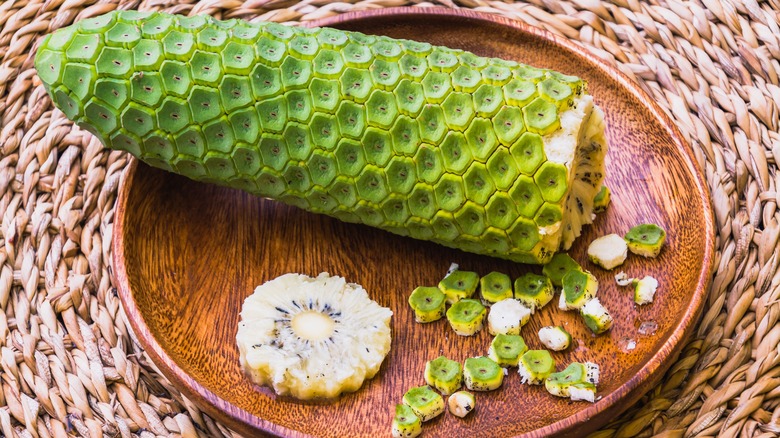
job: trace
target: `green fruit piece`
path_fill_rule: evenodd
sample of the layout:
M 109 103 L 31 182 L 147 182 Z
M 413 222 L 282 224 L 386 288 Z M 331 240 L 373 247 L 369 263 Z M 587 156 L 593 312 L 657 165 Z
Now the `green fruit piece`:
M 68 93 L 79 99 L 79 106 L 89 96 L 95 80 L 95 73 L 91 68 L 85 65 L 77 64 L 69 64 L 65 66 L 63 73 L 63 85 L 68 91 Z
M 282 170 L 289 160 L 289 154 L 285 140 L 280 135 L 264 134 L 260 143 L 260 152 L 264 165 L 278 171 Z
M 372 52 L 378 57 L 387 61 L 397 61 L 403 53 L 403 51 L 399 43 L 389 38 L 384 37 L 380 37 L 375 44 L 371 45 Z
M 422 86 L 420 83 L 414 82 L 408 79 L 402 79 L 393 92 L 396 98 L 399 111 L 403 114 L 412 117 L 416 117 L 419 113 L 425 103 L 425 99 Z
M 439 289 L 443 291 L 447 297 L 447 303 L 452 304 L 462 299 L 472 297 L 479 283 L 479 277 L 476 272 L 468 271 L 455 270 L 443 278 L 438 285 Z
M 472 156 L 465 137 L 462 133 L 451 131 L 446 135 L 444 140 L 440 146 L 445 169 L 450 173 L 462 174 L 466 169 L 468 165 L 472 162 Z
M 367 161 L 372 164 L 382 167 L 386 166 L 388 162 L 393 155 L 391 135 L 384 130 L 383 130 L 372 127 L 366 129 L 363 139 Z
M 131 100 L 147 106 L 155 106 L 161 101 L 164 95 L 164 91 L 161 79 L 159 73 L 140 73 L 133 76 L 131 80 Z
M 466 130 L 465 134 L 469 147 L 474 158 L 481 162 L 485 162 L 496 150 L 499 145 L 497 138 L 493 129 L 492 123 L 488 119 L 476 118 Z M 488 171 L 492 170 L 488 166 Z
M 519 215 L 517 211 L 515 201 L 507 194 L 499 192 L 494 194 L 485 207 L 488 224 L 500 230 L 505 230 L 511 227 Z M 468 186 L 467 191 L 468 194 Z
M 311 82 L 309 89 L 312 95 L 312 102 L 315 111 L 334 114 L 340 102 L 339 87 L 339 83 L 334 80 L 326 80 L 318 78 L 314 78 Z
M 495 192 L 495 186 L 484 164 L 477 162 L 473 162 L 463 176 L 463 180 L 467 198 L 472 200 L 478 204 L 485 204 L 492 196 L 499 196 Z M 488 220 L 491 220 L 490 212 L 488 212 Z
M 459 391 L 452 394 L 448 397 L 448 408 L 451 414 L 461 418 L 465 417 L 470 412 L 475 408 L 476 402 L 474 395 L 466 391 Z
M 457 68 L 458 64 L 458 57 L 450 51 L 446 49 L 434 48 L 432 52 L 427 57 L 430 68 L 435 71 L 450 72 Z
M 384 171 L 372 165 L 366 165 L 359 176 L 356 180 L 356 185 L 359 196 L 363 199 L 377 204 L 381 202 L 387 197 L 388 193 L 387 183 L 384 175 Z
M 356 139 L 360 139 L 366 127 L 366 114 L 363 106 L 349 101 L 343 101 L 340 105 L 336 114 L 340 132 L 341 132 L 343 136 Z
M 624 236 L 626 242 L 629 250 L 633 253 L 645 257 L 656 257 L 660 252 L 666 240 L 666 234 L 665 230 L 655 224 L 640 224 L 630 229 L 628 233 Z
M 544 200 L 553 203 L 558 203 L 566 193 L 568 186 L 567 175 L 568 173 L 566 167 L 562 164 L 546 161 L 534 175 L 534 179 L 541 193 Z
M 195 83 L 208 86 L 216 86 L 220 81 L 222 73 L 222 68 L 219 54 L 196 50 L 190 62 L 190 66 L 192 73 L 192 77 Z
M 272 22 L 264 23 L 263 32 L 271 37 L 276 39 L 280 41 L 288 41 L 292 38 L 295 33 L 293 29 L 287 26 Z
M 401 78 L 401 73 L 397 62 L 391 62 L 381 59 L 375 59 L 373 63 L 369 68 L 373 81 L 381 90 L 392 91 Z
M 204 160 L 204 165 L 211 178 L 216 179 L 227 179 L 236 175 L 230 157 L 222 153 L 214 151 L 210 151 L 206 153 Z
M 312 189 L 306 197 L 309 204 L 313 211 L 330 214 L 338 207 L 338 202 L 331 196 L 326 193 L 320 192 Z
M 455 223 L 453 214 L 450 212 L 442 211 L 438 211 L 435 215 L 431 222 L 436 238 L 443 241 L 453 241 L 461 234 Z
M 437 393 L 428 386 L 421 386 L 409 389 L 403 396 L 403 402 L 411 408 L 415 415 L 417 415 L 422 422 L 427 422 L 444 412 L 444 402 L 442 396 Z
M 537 95 L 537 90 L 535 82 L 519 79 L 513 79 L 503 86 L 504 99 L 511 105 L 516 106 L 521 108 L 529 104 Z
M 494 271 L 480 278 L 480 289 L 483 302 L 490 303 L 495 303 L 504 299 L 513 298 L 512 283 L 510 277 L 506 274 Z
M 163 48 L 160 42 L 152 40 L 141 40 L 133 49 L 133 65 L 136 70 L 147 71 L 154 71 L 159 69 L 164 59 L 163 52 Z
M 562 281 L 564 276 L 570 271 L 576 270 L 581 271 L 582 270 L 581 266 L 566 253 L 558 253 L 553 256 L 550 262 L 545 265 L 544 266 L 542 271 L 545 276 L 549 278 L 554 286 L 561 287 L 563 285 Z
M 374 89 L 374 86 L 368 71 L 364 69 L 350 68 L 345 70 L 340 79 L 341 88 L 341 92 L 344 97 L 359 103 L 364 103 Z
M 345 67 L 345 64 L 342 58 L 338 51 L 324 49 L 317 54 L 313 61 L 313 73 L 315 77 L 318 77 L 330 79 L 337 79 L 340 75 Z
M 141 154 L 140 140 L 132 134 L 121 129 L 112 135 L 110 142 L 115 149 L 126 151 L 137 156 Z M 186 173 L 182 172 L 186 175 Z
M 171 94 L 180 97 L 187 98 L 191 90 L 193 82 L 189 69 L 183 62 L 167 60 L 161 64 L 161 73 L 163 84 L 167 94 Z
M 341 206 L 349 208 L 353 207 L 357 202 L 357 190 L 351 177 L 337 176 L 335 180 L 331 185 L 328 193 L 338 201 Z
M 421 142 L 419 128 L 417 122 L 409 117 L 403 115 L 398 117 L 391 131 L 392 141 L 392 149 L 396 155 L 401 155 L 412 156 L 417 150 Z
M 346 139 L 342 139 L 336 147 L 335 154 L 337 160 L 339 172 L 340 175 L 351 176 L 357 176 L 366 164 L 365 156 L 361 144 L 352 140 Z
M 529 220 L 522 218 L 518 218 L 513 226 L 509 229 L 508 234 L 511 239 L 515 247 L 523 251 L 530 251 L 539 242 L 540 238 L 539 231 L 535 223 Z
M 432 217 L 436 211 L 435 195 L 432 186 L 424 183 L 416 183 L 409 195 L 409 201 L 408 203 L 411 215 L 426 221 Z M 391 186 L 392 184 L 392 177 L 391 179 Z M 415 224 L 409 224 L 413 226 Z
M 595 400 L 596 389 L 595 385 L 586 382 L 584 383 L 578 383 L 574 384 L 569 388 L 570 398 L 573 401 L 587 401 L 593 403 Z
M 94 97 L 85 105 L 85 117 L 87 122 L 96 128 L 101 135 L 106 138 L 117 128 L 117 119 L 115 114 L 108 104 Z
M 418 57 L 411 54 L 407 54 L 402 56 L 399 62 L 400 71 L 403 77 L 415 81 L 420 81 L 428 72 L 428 68 L 426 60 L 423 58 Z
M 449 174 L 445 174 L 436 182 L 434 190 L 437 203 L 440 209 L 445 211 L 452 212 L 458 209 L 465 201 L 464 186 L 463 188 L 462 179 L 454 175 Z M 422 174 L 418 165 L 417 173 L 425 178 Z
M 602 184 L 601 188 L 597 194 L 594 198 L 593 203 L 593 209 L 594 213 L 600 213 L 606 211 L 611 199 L 611 192 L 608 186 Z
M 294 89 L 306 88 L 312 77 L 312 63 L 304 60 L 300 60 L 289 56 L 284 59 L 281 65 L 281 77 L 283 86 L 286 91 Z M 235 70 L 240 70 L 240 64 L 234 65 Z M 223 53 L 223 62 L 227 61 L 225 53 Z
M 204 124 L 220 116 L 223 111 L 221 107 L 220 97 L 218 91 L 210 87 L 196 85 L 192 87 L 192 90 L 188 99 L 193 120 L 198 123 Z
M 178 28 L 190 32 L 196 30 L 206 24 L 206 18 L 200 14 L 195 16 L 182 16 L 178 17 Z
M 304 193 L 311 188 L 311 178 L 307 169 L 301 165 L 295 164 L 288 164 L 282 175 L 289 189 L 294 190 L 300 193 Z
M 185 154 L 197 158 L 201 158 L 205 154 L 206 146 L 205 138 L 203 136 L 201 128 L 198 126 L 190 126 L 181 130 L 176 133 L 174 139 L 177 151 L 181 154 Z
M 73 39 L 78 34 L 79 26 L 69 26 L 67 27 L 61 28 L 56 32 L 48 34 L 44 39 L 40 46 L 41 48 L 45 47 L 53 51 L 59 51 L 61 52 L 66 50 Z M 83 26 L 84 22 L 89 21 L 89 19 L 81 21 L 82 27 L 82 32 L 84 31 Z M 105 17 L 110 20 L 113 18 L 109 15 L 105 15 L 100 17 Z
M 257 183 L 259 190 L 258 196 L 276 197 L 280 196 L 287 188 L 285 183 L 281 177 L 279 177 L 277 171 L 272 171 L 268 168 L 263 168 L 257 176 Z
M 634 279 L 632 282 L 634 286 L 634 300 L 636 304 L 643 305 L 651 303 L 657 290 L 658 282 L 654 277 L 646 276 L 641 279 Z
M 162 39 L 173 27 L 173 16 L 162 14 L 157 14 L 150 17 L 141 24 L 141 31 L 144 36 L 158 40 Z
M 167 161 L 171 160 L 175 154 L 172 143 L 167 135 L 159 130 L 156 130 L 151 134 L 143 139 L 143 145 L 145 152 L 145 156 L 156 159 Z
M 344 46 L 348 43 L 348 38 L 346 33 L 342 31 L 336 29 L 328 28 L 323 28 L 320 32 L 317 37 L 318 41 L 323 47 L 327 47 L 333 49 L 337 49 Z
M 451 79 L 454 90 L 468 93 L 472 93 L 477 90 L 477 89 L 481 83 L 481 76 L 479 72 L 466 66 L 459 66 L 452 74 Z
M 415 238 L 420 239 L 430 239 L 434 237 L 434 233 L 429 221 L 426 219 L 422 219 L 418 217 L 413 216 L 406 222 L 405 226 L 409 231 L 409 235 Z
M 534 175 L 541 164 L 547 159 L 544 150 L 544 146 L 542 138 L 538 134 L 527 132 L 521 135 L 518 139 L 510 148 L 510 152 L 514 158 L 520 172 L 526 175 Z
M 541 328 L 538 333 L 540 341 L 544 346 L 550 350 L 557 351 L 562 351 L 566 349 L 570 346 L 572 339 L 571 335 L 561 326 L 547 326 Z
M 598 281 L 592 274 L 586 271 L 575 270 L 571 270 L 565 274 L 562 280 L 562 292 L 559 307 L 563 310 L 580 309 L 587 302 L 595 297 L 598 289 Z
M 425 380 L 428 385 L 434 387 L 443 395 L 448 395 L 453 393 L 461 387 L 463 377 L 462 368 L 460 363 L 449 359 L 444 356 L 439 357 L 426 363 L 425 370 Z
M 415 313 L 415 320 L 420 323 L 429 323 L 440 319 L 445 313 L 445 305 L 446 297 L 442 291 L 436 287 L 417 287 L 408 298 L 408 303 Z
M 479 239 L 484 245 L 487 248 L 495 254 L 503 254 L 508 253 L 511 245 L 507 234 L 502 230 L 489 226 Z
M 548 350 L 527 350 L 521 357 L 518 363 L 518 372 L 521 378 L 522 383 L 534 385 L 541 385 L 549 375 L 555 371 L 555 362 Z
M 499 142 L 506 146 L 512 146 L 516 139 L 523 133 L 525 128 L 522 121 L 522 116 L 521 112 L 518 108 L 505 106 L 499 110 L 497 114 L 492 119 L 493 128 Z M 521 164 L 520 160 L 525 159 L 515 154 L 514 150 L 510 148 L 510 151 L 517 162 L 519 169 Z M 525 169 L 527 166 L 523 166 Z
M 447 126 L 451 129 L 460 130 L 464 130 L 468 127 L 475 115 L 474 104 L 471 95 L 467 93 L 457 92 L 452 92 L 445 99 L 441 106 L 443 110 Z M 489 121 L 480 118 L 489 126 L 491 126 Z M 475 153 L 475 157 L 479 159 L 480 155 Z M 494 139 L 495 135 L 490 128 L 491 133 Z
M 154 112 L 135 103 L 130 103 L 122 114 L 121 119 L 123 128 L 136 135 L 142 137 L 151 131 L 156 128 L 155 123 L 155 117 Z
M 487 169 L 496 186 L 500 190 L 508 190 L 512 185 L 516 179 L 519 173 L 514 160 L 506 147 L 500 147 L 493 152 L 487 162 Z
M 511 79 L 512 73 L 510 69 L 506 66 L 495 62 L 490 65 L 486 66 L 482 71 L 483 80 L 487 83 L 500 86 L 505 84 Z
M 545 380 L 545 387 L 550 394 L 560 397 L 569 397 L 572 385 L 580 383 L 591 383 L 586 381 L 587 369 L 585 364 L 577 362 L 573 362 L 562 371 L 550 374 Z
M 428 104 L 434 104 L 443 102 L 446 96 L 450 93 L 451 89 L 450 77 L 447 74 L 439 72 L 429 72 L 422 81 L 423 93 Z
M 546 99 L 553 103 L 560 108 L 568 108 L 573 106 L 573 99 L 571 99 L 573 94 L 571 87 L 553 78 L 548 78 L 536 84 L 541 97 Z
M 233 151 L 231 155 L 236 169 L 241 175 L 253 176 L 260 170 L 262 163 L 259 153 L 255 148 L 246 143 L 239 142 L 237 146 Z
M 419 180 L 430 184 L 434 184 L 439 180 L 443 173 L 443 161 L 440 150 L 427 144 L 423 144 L 419 147 L 414 159 L 416 166 L 416 170 Z M 456 208 L 458 206 L 454 206 L 452 209 Z
M 533 311 L 540 309 L 552 300 L 555 292 L 550 278 L 546 276 L 532 273 L 527 273 L 516 279 L 514 285 L 514 298 L 522 302 Z
M 415 167 L 414 162 L 411 158 L 395 156 L 391 160 L 389 164 L 386 168 L 386 172 L 389 187 L 392 192 L 404 195 L 410 192 L 417 184 Z M 433 193 L 431 193 L 431 200 L 426 197 L 425 206 L 426 210 L 433 208 Z M 419 199 L 414 200 L 410 199 L 410 202 L 418 202 Z
M 461 236 L 462 235 L 480 236 L 486 229 L 486 220 L 484 210 L 484 208 L 470 201 L 466 201 L 463 205 L 453 216 L 459 227 Z
M 481 357 L 469 358 L 465 360 L 463 369 L 464 383 L 469 390 L 476 391 L 488 391 L 498 389 L 503 382 L 504 374 L 503 368 L 497 363 L 488 357 L 483 356 Z
M 550 134 L 560 127 L 560 119 L 558 113 L 558 108 L 552 103 L 540 97 L 538 97 L 531 102 L 522 109 L 524 116 L 525 125 L 529 131 L 542 135 Z
M 374 90 L 365 105 L 368 124 L 385 129 L 389 129 L 394 122 L 398 113 L 394 96 L 390 92 L 379 90 Z
M 487 312 L 485 307 L 477 300 L 465 298 L 467 299 L 461 299 L 454 303 L 446 312 L 446 317 L 455 333 L 461 336 L 470 336 L 474 335 L 483 328 L 483 322 Z M 448 302 L 450 295 L 448 295 Z
M 413 41 L 407 40 L 400 40 L 400 42 L 405 49 L 410 52 L 417 56 L 424 57 L 432 51 L 433 47 L 430 43 Z
M 474 68 L 481 68 L 487 65 L 488 59 L 483 57 L 481 57 L 469 52 L 461 52 L 458 56 L 461 63 L 467 66 Z
M 315 113 L 312 118 L 310 125 L 312 137 L 312 140 L 317 147 L 327 150 L 333 150 L 336 146 L 340 138 L 340 133 L 337 120 L 331 115 L 320 113 Z
M 419 436 L 421 433 L 421 420 L 409 406 L 405 404 L 397 404 L 395 408 L 395 414 L 392 421 L 391 434 L 394 438 L 413 438 Z
M 288 45 L 289 50 L 291 54 L 299 58 L 307 60 L 312 60 L 318 52 L 319 46 L 316 37 L 308 35 L 295 35 Z
M 580 308 L 580 313 L 586 325 L 595 334 L 601 334 L 609 330 L 613 324 L 613 319 L 605 307 L 600 302 L 597 298 L 592 298 Z
M 334 155 L 330 152 L 315 149 L 309 159 L 309 167 L 313 184 L 323 187 L 326 187 L 333 181 L 336 176 L 338 171 L 337 167 L 337 163 Z
M 528 348 L 523 338 L 519 335 L 497 334 L 491 342 L 488 352 L 488 357 L 502 367 L 517 366 L 521 356 L 528 350 Z
M 559 204 L 544 203 L 537 212 L 534 218 L 534 220 L 540 228 L 547 228 L 553 230 L 557 229 L 555 227 L 559 226 L 563 218 L 563 212 Z
M 108 46 L 132 48 L 141 38 L 140 29 L 133 25 L 119 22 L 114 24 L 105 34 L 105 41 Z
M 36 56 L 35 65 L 36 71 L 46 87 L 51 84 L 60 82 L 64 67 L 63 57 L 61 53 L 43 49 Z
M 495 115 L 504 103 L 501 89 L 498 87 L 486 84 L 482 84 L 473 95 L 474 105 L 478 117 L 490 118 Z
M 490 312 L 488 315 L 488 325 L 489 331 L 492 335 L 503 334 L 519 335 L 522 327 L 528 322 L 533 311 L 520 301 L 515 299 L 508 298 L 494 303 L 490 308 Z
M 283 95 L 272 99 L 266 99 L 254 106 L 260 119 L 260 126 L 264 132 L 268 132 L 281 133 L 284 129 L 284 127 L 287 122 L 287 103 Z
M 217 52 L 226 44 L 229 35 L 224 30 L 216 28 L 206 28 L 197 34 L 197 45 L 199 49 L 208 51 Z

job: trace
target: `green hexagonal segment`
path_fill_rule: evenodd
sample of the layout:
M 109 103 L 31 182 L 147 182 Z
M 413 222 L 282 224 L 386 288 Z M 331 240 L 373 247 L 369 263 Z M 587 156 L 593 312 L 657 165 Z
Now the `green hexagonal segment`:
M 287 144 L 288 150 L 291 158 L 295 160 L 307 160 L 314 147 L 310 132 L 308 126 L 306 125 L 294 122 L 289 122 L 284 131 L 283 136 Z
M 453 215 L 455 220 L 459 226 L 461 233 L 474 236 L 479 236 L 485 231 L 486 225 L 486 221 L 485 212 L 483 207 L 472 202 L 468 201 Z
M 391 191 L 398 194 L 407 194 L 414 188 L 417 183 L 417 179 L 414 161 L 408 157 L 394 156 L 386 168 L 388 184 Z
M 285 90 L 289 90 L 306 87 L 310 81 L 312 76 L 312 62 L 297 59 L 289 56 L 284 59 L 281 65 L 281 77 L 283 86 Z
M 160 108 L 157 112 L 157 116 L 158 126 L 163 130 L 169 133 L 175 133 L 188 126 L 191 120 L 190 110 L 187 102 L 182 99 L 171 96 L 165 98 L 160 106 Z
M 413 216 L 427 220 L 431 218 L 439 208 L 436 204 L 434 191 L 432 186 L 422 183 L 417 183 L 413 188 L 408 199 L 408 204 L 410 212 Z
M 370 164 L 365 166 L 360 174 L 355 181 L 359 196 L 363 199 L 375 203 L 381 203 L 388 195 L 388 188 L 386 179 L 383 170 Z
M 519 215 L 515 202 L 507 193 L 499 192 L 492 195 L 485 208 L 488 224 L 501 230 L 507 230 L 515 221 Z
M 434 191 L 436 198 L 436 202 L 440 209 L 452 212 L 459 208 L 465 201 L 465 190 L 462 179 L 456 175 L 445 174 L 434 184 Z
M 340 78 L 341 92 L 344 97 L 348 99 L 353 100 L 359 103 L 365 102 L 373 89 L 373 83 L 369 73 L 366 69 L 347 68 Z
M 339 107 L 336 114 L 339 128 L 343 136 L 356 139 L 360 139 L 366 127 L 366 117 L 364 107 L 358 104 L 348 101 L 343 101 Z
M 473 162 L 463 176 L 465 189 L 467 198 L 483 206 L 495 191 L 495 186 L 485 165 L 478 162 Z
M 547 159 L 544 150 L 544 146 L 542 138 L 538 134 L 526 132 L 522 134 L 518 140 L 510 147 L 510 151 L 520 171 L 524 174 L 529 175 L 533 175 L 542 163 Z
M 522 218 L 518 218 L 508 233 L 513 245 L 522 251 L 530 251 L 539 242 L 540 238 L 536 224 L 530 220 Z
M 190 66 L 193 80 L 198 84 L 212 86 L 216 86 L 220 81 L 222 74 L 221 62 L 219 54 L 196 50 L 190 62 Z
M 527 218 L 533 218 L 537 211 L 544 201 L 541 193 L 533 180 L 529 177 L 524 175 L 517 178 L 517 179 L 508 193 L 514 201 L 520 215 Z
M 150 73 L 139 73 L 134 75 L 131 80 L 131 99 L 136 102 L 149 106 L 156 106 L 163 97 L 165 93 L 163 87 L 162 81 L 159 73 Z
M 390 136 L 386 130 L 371 127 L 367 128 L 362 140 L 366 156 L 367 161 L 372 164 L 383 167 L 393 154 L 392 143 Z
M 475 114 L 473 101 L 470 94 L 458 92 L 452 92 L 447 98 L 442 105 L 447 125 L 450 129 L 463 130 L 467 127 L 472 120 Z
M 538 97 L 523 108 L 524 119 L 527 130 L 543 135 L 551 133 L 560 128 L 560 121 L 558 111 L 558 107 L 544 98 Z
M 568 186 L 568 173 L 567 169 L 563 164 L 546 161 L 539 169 L 534 176 L 534 178 L 544 200 L 549 202 L 556 203 L 560 201 L 567 192 Z
M 469 147 L 474 158 L 479 161 L 484 162 L 492 155 L 499 145 L 498 140 L 495 134 L 492 124 L 489 120 L 481 118 L 476 118 L 471 124 L 465 132 L 465 136 Z
M 473 98 L 476 114 L 480 117 L 492 117 L 501 108 L 504 103 L 502 91 L 499 87 L 487 84 L 483 84 L 474 94 Z
M 324 49 L 317 54 L 313 61 L 313 72 L 315 77 L 319 77 L 331 79 L 338 78 L 345 66 L 344 60 L 343 59 L 338 51 Z
M 260 100 L 281 94 L 283 88 L 281 78 L 281 74 L 279 69 L 266 66 L 262 64 L 258 63 L 253 69 L 250 75 L 251 86 L 253 94 L 256 100 Z
M 189 94 L 192 83 L 191 75 L 187 66 L 183 62 L 166 60 L 162 63 L 161 70 L 161 76 L 163 83 L 163 85 L 167 93 L 186 98 Z
M 511 145 L 524 131 L 523 117 L 520 109 L 513 107 L 503 107 L 492 120 L 494 131 L 500 143 L 507 146 Z
M 335 155 L 338 163 L 339 173 L 346 176 L 357 176 L 366 164 L 365 155 L 361 144 L 355 141 L 347 139 L 342 139 L 336 147 Z
M 449 172 L 458 174 L 462 174 L 472 161 L 472 156 L 465 137 L 462 133 L 451 131 L 446 135 L 444 140 L 441 145 L 441 151 L 445 169 Z
M 407 116 L 416 117 L 419 113 L 425 101 L 422 85 L 407 79 L 402 79 L 393 92 L 395 95 L 399 111 Z
M 487 169 L 496 186 L 500 190 L 506 190 L 511 187 L 519 173 L 514 160 L 506 147 L 500 147 L 490 157 L 487 162 Z
M 132 73 L 132 52 L 124 49 L 117 48 L 106 47 L 101 52 L 95 65 L 95 71 L 100 75 L 122 78 L 128 78 Z
M 370 125 L 376 126 L 385 129 L 389 129 L 392 125 L 398 113 L 394 96 L 389 92 L 375 89 L 365 104 L 367 120 Z

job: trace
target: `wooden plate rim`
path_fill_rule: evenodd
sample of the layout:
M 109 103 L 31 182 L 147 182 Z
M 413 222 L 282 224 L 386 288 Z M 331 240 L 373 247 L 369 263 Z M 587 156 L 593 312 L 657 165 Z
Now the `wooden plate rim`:
M 703 264 L 691 304 L 667 340 L 637 374 L 611 393 L 577 414 L 528 433 L 527 436 L 545 436 L 570 431 L 580 423 L 592 420 L 616 406 L 618 402 L 630 395 L 634 402 L 644 394 L 630 392 L 642 386 L 647 389 L 660 379 L 664 371 L 672 365 L 672 359 L 678 354 L 683 342 L 689 335 L 702 313 L 704 295 L 711 282 L 714 250 L 714 217 L 709 192 L 691 146 L 687 143 L 673 121 L 650 96 L 626 75 L 577 44 L 540 28 L 506 17 L 470 10 L 442 8 L 396 7 L 392 8 L 353 12 L 303 23 L 307 27 L 324 27 L 366 18 L 436 16 L 465 18 L 503 25 L 545 40 L 568 51 L 580 60 L 604 72 L 640 101 L 665 128 L 669 136 L 682 152 L 685 163 L 695 182 L 695 188 L 702 202 L 706 240 L 704 244 Z M 138 341 L 166 378 L 210 415 L 221 420 L 237 431 L 253 431 L 260 430 L 277 435 L 302 437 L 306 435 L 298 431 L 289 429 L 256 416 L 222 399 L 185 373 L 170 357 L 153 336 L 133 298 L 125 265 L 124 223 L 128 197 L 139 162 L 132 158 L 120 182 L 112 236 L 114 275 L 124 311 Z M 632 404 L 624 403 L 620 412 Z

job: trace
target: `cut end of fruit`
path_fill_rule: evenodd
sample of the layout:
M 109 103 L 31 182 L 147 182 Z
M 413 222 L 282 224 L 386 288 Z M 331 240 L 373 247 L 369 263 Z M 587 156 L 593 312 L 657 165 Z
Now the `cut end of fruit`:
M 294 315 L 291 319 L 291 326 L 294 333 L 302 339 L 314 342 L 322 341 L 328 338 L 333 334 L 335 327 L 335 323 L 330 317 L 323 313 L 318 311 L 306 311 Z

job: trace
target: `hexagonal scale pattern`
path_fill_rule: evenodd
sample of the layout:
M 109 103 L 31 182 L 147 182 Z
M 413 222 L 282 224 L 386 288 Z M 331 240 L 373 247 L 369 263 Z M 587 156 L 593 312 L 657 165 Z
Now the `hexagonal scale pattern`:
M 172 170 L 194 179 L 227 185 L 351 222 L 362 222 L 416 238 L 430 239 L 449 246 L 516 260 L 542 262 L 558 248 L 556 238 L 541 237 L 538 228 L 555 226 L 568 214 L 564 208 L 570 180 L 567 166 L 547 161 L 543 138 L 560 127 L 560 114 L 584 92 L 585 84 L 579 78 L 424 43 L 378 37 L 325 28 L 313 30 L 267 23 L 117 11 L 57 31 L 40 46 L 34 64 L 54 103 L 69 117 L 100 137 L 108 146 L 129 152 L 161 168 Z

